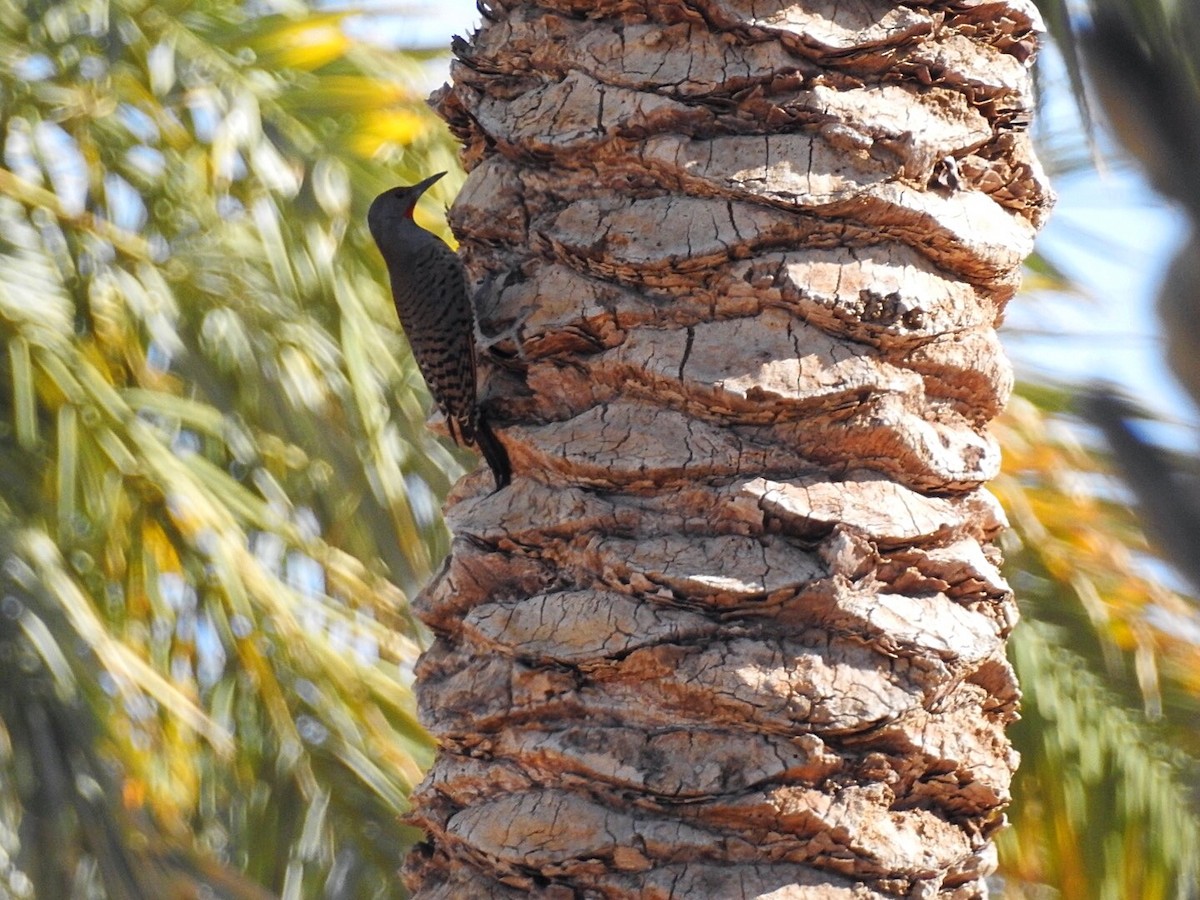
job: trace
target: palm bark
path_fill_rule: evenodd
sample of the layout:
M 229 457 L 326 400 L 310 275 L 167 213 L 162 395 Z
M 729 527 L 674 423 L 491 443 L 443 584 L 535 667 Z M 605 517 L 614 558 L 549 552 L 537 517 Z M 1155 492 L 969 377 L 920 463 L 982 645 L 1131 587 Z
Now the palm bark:
M 486 473 L 465 481 L 450 503 L 454 553 L 418 605 L 437 638 L 418 670 L 423 715 L 442 746 L 413 814 L 429 837 L 411 856 L 405 877 L 420 897 L 631 896 L 982 897 L 1016 759 L 1004 734 L 1019 697 L 1003 646 L 1017 614 L 992 544 L 1004 517 L 982 484 L 997 471 L 998 451 L 985 426 L 1005 403 L 1012 376 L 993 332 L 1050 199 L 1024 131 L 1031 105 L 1028 69 L 1040 23 L 1027 2 L 767 3 L 744 0 L 544 0 L 539 4 L 497 3 L 461 56 L 438 107 L 461 139 L 470 176 L 450 216 L 478 291 L 482 330 L 495 355 L 487 391 L 518 473 L 511 488 L 492 495 Z

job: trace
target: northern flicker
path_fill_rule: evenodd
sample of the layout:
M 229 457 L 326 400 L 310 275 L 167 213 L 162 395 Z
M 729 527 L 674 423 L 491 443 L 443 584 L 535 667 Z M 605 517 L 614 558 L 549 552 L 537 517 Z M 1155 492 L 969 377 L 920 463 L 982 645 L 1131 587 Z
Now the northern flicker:
M 413 211 L 421 195 L 446 173 L 441 172 L 411 186 L 398 186 L 382 193 L 373 202 L 368 213 L 368 227 L 387 265 L 395 307 L 419 368 L 436 402 L 445 414 L 449 429 L 456 443 L 478 447 L 492 471 L 497 491 L 510 483 L 511 465 L 504 446 L 496 437 L 477 402 L 475 326 L 474 310 L 467 292 L 463 266 L 454 251 L 437 236 L 414 223 Z

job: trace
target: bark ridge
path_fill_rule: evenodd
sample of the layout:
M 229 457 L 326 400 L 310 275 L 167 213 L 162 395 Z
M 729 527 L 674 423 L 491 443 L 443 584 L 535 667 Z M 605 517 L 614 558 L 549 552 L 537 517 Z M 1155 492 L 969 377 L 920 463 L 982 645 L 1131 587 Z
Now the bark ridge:
M 985 426 L 1004 405 L 1013 381 L 994 331 L 1051 199 L 1025 130 L 1032 105 L 1029 68 L 1040 23 L 1030 2 L 780 2 L 776 0 L 504 0 L 487 4 L 482 29 L 454 46 L 459 59 L 435 103 L 463 143 L 469 178 L 452 212 L 489 346 L 487 402 L 515 465 L 513 486 L 494 495 L 481 473 L 459 485 L 448 511 L 455 550 L 417 605 L 437 639 L 417 671 L 424 718 L 443 748 L 415 799 L 414 819 L 430 836 L 411 856 L 405 877 L 419 897 L 983 897 L 1016 759 L 1005 736 L 1019 697 L 1003 648 L 1017 615 L 993 542 L 1005 518 L 983 485 L 998 469 L 998 451 Z

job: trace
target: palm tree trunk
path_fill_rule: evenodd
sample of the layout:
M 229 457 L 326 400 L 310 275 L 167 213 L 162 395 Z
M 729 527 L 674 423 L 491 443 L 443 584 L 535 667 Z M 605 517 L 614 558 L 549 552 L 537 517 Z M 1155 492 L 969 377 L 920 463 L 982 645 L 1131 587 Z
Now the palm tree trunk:
M 518 475 L 511 488 L 492 495 L 486 473 L 460 484 L 449 510 L 454 554 L 417 605 L 438 638 L 418 669 L 419 699 L 442 751 L 414 801 L 428 839 L 411 855 L 405 878 L 420 897 L 983 897 L 1016 758 L 1004 734 L 1019 696 L 1003 647 L 1017 614 L 992 544 L 1004 517 L 982 485 L 997 471 L 998 449 L 985 430 L 1012 386 L 994 330 L 1050 199 L 1024 129 L 1032 106 L 1028 69 L 1039 24 L 1031 3 L 793 3 L 732 0 L 496 3 L 436 102 L 462 142 L 470 176 L 452 212 L 495 359 L 488 388 Z

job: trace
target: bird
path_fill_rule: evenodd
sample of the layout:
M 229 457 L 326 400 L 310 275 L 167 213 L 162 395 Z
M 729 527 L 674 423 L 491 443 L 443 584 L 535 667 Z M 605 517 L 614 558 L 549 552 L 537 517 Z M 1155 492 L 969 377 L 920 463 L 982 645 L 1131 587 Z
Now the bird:
M 498 439 L 478 401 L 474 308 L 467 292 L 465 271 L 457 254 L 438 236 L 416 224 L 412 215 L 420 196 L 447 173 L 439 172 L 413 185 L 393 187 L 376 197 L 368 210 L 368 228 L 386 264 L 395 308 L 421 374 L 445 416 L 452 439 L 458 444 L 477 447 L 492 471 L 497 492 L 511 483 L 512 467 L 504 444 Z

